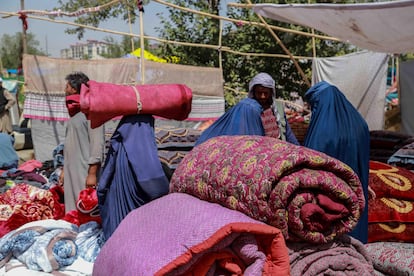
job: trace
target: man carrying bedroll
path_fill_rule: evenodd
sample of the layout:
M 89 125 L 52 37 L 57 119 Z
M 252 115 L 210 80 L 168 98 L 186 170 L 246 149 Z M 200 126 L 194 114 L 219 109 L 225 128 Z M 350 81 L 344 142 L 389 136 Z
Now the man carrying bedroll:
M 9 109 L 16 103 L 16 101 L 12 95 L 8 90 L 3 87 L 3 80 L 0 76 L 0 132 L 6 133 L 9 134 L 12 132 L 12 126 Z

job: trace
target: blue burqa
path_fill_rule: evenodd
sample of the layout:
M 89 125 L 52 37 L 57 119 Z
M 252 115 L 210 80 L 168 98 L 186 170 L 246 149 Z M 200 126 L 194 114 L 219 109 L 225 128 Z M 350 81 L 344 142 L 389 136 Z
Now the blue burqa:
M 262 107 L 255 99 L 247 98 L 242 100 L 219 118 L 201 134 L 195 145 L 200 144 L 213 137 L 225 135 L 257 135 L 264 136 L 265 132 L 262 124 L 261 117 Z
M 359 177 L 363 188 L 366 203 L 364 211 L 357 225 L 350 235 L 366 244 L 368 237 L 368 189 L 370 142 L 370 137 L 368 125 L 364 119 L 338 88 L 324 81 L 322 81 L 313 86 L 306 92 L 305 97 L 311 107 L 312 114 L 306 137 L 305 136 L 304 146 L 322 152 L 339 160 L 350 166 Z
M 200 144 L 213 137 L 225 135 L 255 135 L 264 136 L 265 132 L 263 126 L 261 116 L 263 109 L 259 102 L 251 98 L 245 98 L 238 103 L 216 120 L 211 126 L 204 130 L 195 144 L 195 146 Z M 288 123 L 286 125 L 286 140 L 294 144 L 299 144 Z
M 122 118 L 117 128 L 110 139 L 110 145 L 99 182 L 97 192 L 103 231 L 106 239 L 109 238 L 126 215 L 131 211 L 155 199 L 167 194 L 169 190 L 169 182 L 163 170 L 158 156 L 154 130 L 154 118 L 150 115 L 131 115 Z

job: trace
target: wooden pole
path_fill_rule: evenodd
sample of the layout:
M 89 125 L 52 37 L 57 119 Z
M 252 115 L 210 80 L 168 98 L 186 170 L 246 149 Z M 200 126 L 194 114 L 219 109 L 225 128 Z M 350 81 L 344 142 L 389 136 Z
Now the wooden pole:
M 302 78 L 309 88 L 311 85 L 308 79 L 299 65 L 297 61 L 298 60 L 295 60 L 293 56 L 280 39 L 270 27 L 261 15 L 257 14 L 257 15 L 262 22 L 266 27 L 269 32 L 270 32 L 277 42 L 282 48 L 284 52 L 288 55 L 294 64 L 299 73 L 302 77 Z M 251 5 L 251 1 L 249 0 L 246 1 Z
M 311 29 L 312 37 L 312 46 L 313 54 L 313 58 L 316 58 L 316 48 L 315 35 L 314 37 L 315 33 L 314 28 Z M 311 0 L 308 0 L 308 4 L 311 4 Z
M 128 19 L 129 29 L 131 34 L 133 33 L 132 30 L 132 26 L 131 21 L 130 10 L 128 6 Z M 134 40 L 133 36 L 130 36 L 131 45 L 132 53 L 135 49 L 134 42 Z
M 144 35 L 143 16 L 143 11 L 141 11 L 139 12 L 140 20 L 140 39 L 141 55 L 140 59 L 141 65 L 141 84 L 145 84 L 145 65 L 144 56 L 145 52 L 144 47 Z
M 219 50 L 218 48 L 219 54 L 219 68 L 222 69 L 222 49 L 221 51 L 222 43 L 222 20 L 219 20 L 219 29 L 220 27 L 219 34 Z
M 22 29 L 22 56 L 27 53 L 27 39 L 26 30 L 23 24 Z M 24 0 L 20 0 L 21 11 L 25 9 L 25 5 Z

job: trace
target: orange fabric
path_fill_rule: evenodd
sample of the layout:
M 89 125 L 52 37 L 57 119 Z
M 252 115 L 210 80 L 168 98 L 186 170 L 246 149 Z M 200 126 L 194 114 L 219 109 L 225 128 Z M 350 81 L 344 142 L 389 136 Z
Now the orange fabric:
M 264 267 L 263 275 L 279 275 L 281 276 L 290 275 L 290 265 L 288 252 L 283 235 L 279 229 L 269 225 L 258 223 L 232 223 L 223 227 L 217 231 L 211 236 L 201 243 L 188 249 L 189 250 L 159 270 L 155 275 L 164 275 L 169 273 L 178 267 L 191 261 L 192 254 L 206 252 L 225 238 L 233 233 L 248 233 L 255 236 L 260 250 L 264 252 L 267 258 Z M 238 267 L 243 268 L 241 260 L 230 259 L 225 257 L 231 257 L 224 251 L 213 254 L 206 254 L 200 262 L 191 267 L 191 271 L 188 271 L 186 275 L 204 275 L 198 273 L 208 270 L 213 261 L 220 259 L 226 263 L 221 267 L 231 273 L 237 273 L 233 275 L 238 275 Z
M 195 264 L 191 270 L 183 274 L 183 276 L 191 276 L 206 275 L 211 266 L 216 262 L 218 262 L 218 265 L 230 275 L 243 275 L 243 271 L 244 265 L 239 261 L 235 255 L 228 251 L 222 251 L 220 252 L 216 252 L 207 254 L 196 264 Z

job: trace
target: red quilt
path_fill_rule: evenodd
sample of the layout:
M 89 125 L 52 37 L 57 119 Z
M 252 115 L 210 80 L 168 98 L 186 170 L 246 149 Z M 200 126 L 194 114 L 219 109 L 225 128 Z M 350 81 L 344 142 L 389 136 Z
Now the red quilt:
M 51 190 L 46 190 L 27 184 L 18 184 L 0 195 L 0 237 L 17 228 L 29 222 L 48 219 L 59 219 L 63 217 L 64 213 L 64 205 L 60 203 L 58 194 Z
M 409 170 L 400 167 L 392 166 L 388 164 L 376 161 L 371 160 L 369 166 L 370 169 L 369 174 L 369 185 L 371 189 L 375 192 L 377 198 L 388 197 L 407 200 L 412 201 L 414 200 L 414 173 Z
M 170 184 L 170 191 L 187 193 L 207 201 L 221 204 L 226 207 L 240 211 L 251 217 L 281 229 L 287 240 L 306 241 L 316 243 L 325 243 L 334 239 L 338 236 L 351 231 L 360 217 L 365 202 L 360 181 L 356 174 L 345 164 L 320 152 L 268 137 L 258 136 L 222 136 L 213 138 L 197 146 L 183 158 L 172 177 Z
M 414 190 L 413 186 L 414 180 L 414 173 L 406 169 L 390 165 L 376 161 L 370 161 L 370 167 L 369 184 L 371 188 L 375 193 L 377 197 L 369 199 L 368 206 L 368 219 L 369 223 L 368 228 L 368 242 L 391 241 L 410 242 L 414 242 Z

